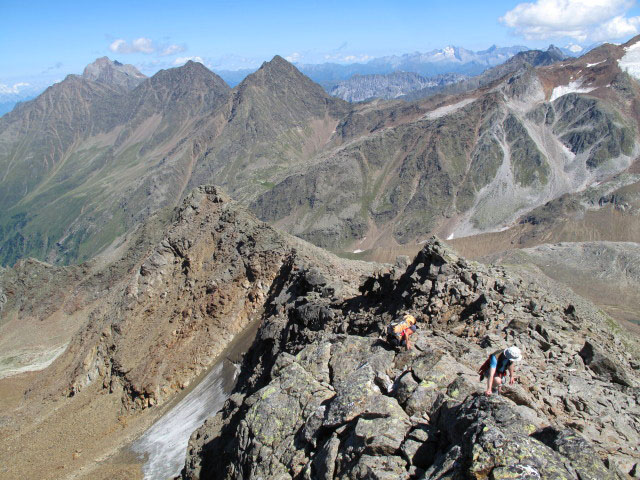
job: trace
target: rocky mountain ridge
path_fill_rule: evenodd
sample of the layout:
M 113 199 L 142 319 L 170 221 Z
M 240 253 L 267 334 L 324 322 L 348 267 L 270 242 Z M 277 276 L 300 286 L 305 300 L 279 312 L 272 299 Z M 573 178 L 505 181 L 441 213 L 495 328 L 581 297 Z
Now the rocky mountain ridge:
M 638 423 L 633 412 L 637 405 L 637 346 L 625 345 L 594 309 L 559 298 L 514 273 L 465 261 L 439 242 L 432 239 L 409 266 L 400 264 L 389 272 L 366 280 L 356 298 L 328 299 L 319 294 L 330 279 L 315 276 L 310 284 L 301 277 L 272 295 L 273 308 L 268 310 L 253 346 L 245 358 L 238 384 L 222 411 L 192 435 L 182 479 L 233 478 L 565 478 L 627 478 L 627 472 L 636 472 Z M 475 371 L 490 351 L 516 343 L 526 353 L 517 385 L 506 387 L 501 396 L 484 397 Z M 386 324 L 404 310 L 418 315 L 418 337 L 413 351 L 395 351 L 380 337 Z

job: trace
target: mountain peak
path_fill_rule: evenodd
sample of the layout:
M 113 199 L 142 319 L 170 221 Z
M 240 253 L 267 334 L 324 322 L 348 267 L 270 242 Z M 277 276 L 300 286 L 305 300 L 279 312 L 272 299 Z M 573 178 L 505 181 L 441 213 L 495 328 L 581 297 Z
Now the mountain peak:
M 278 71 L 299 72 L 297 68 L 291 63 L 279 55 L 275 55 L 271 61 L 265 62 L 262 65 L 259 70 Z
M 316 86 L 313 82 L 298 70 L 295 66 L 279 55 L 276 55 L 269 61 L 264 62 L 258 70 L 245 78 L 241 85 L 275 85 L 292 82 L 299 83 L 301 82 Z
M 117 61 L 111 61 L 108 57 L 104 56 L 97 59 L 86 67 L 83 72 L 82 77 L 86 79 L 120 87 L 130 90 L 134 88 L 146 78 L 134 65 L 123 64 Z
M 150 79 L 155 83 L 162 83 L 167 85 L 171 85 L 171 89 L 193 88 L 212 89 L 226 91 L 230 90 L 228 86 L 223 79 L 213 72 L 200 62 L 189 60 L 184 65 L 177 67 L 159 71 Z
M 161 70 L 138 86 L 132 93 L 139 98 L 135 103 L 139 105 L 145 104 L 147 109 L 155 112 L 160 111 L 167 112 L 173 115 L 197 115 L 204 111 L 210 111 L 214 110 L 226 101 L 230 93 L 230 87 L 220 77 L 199 62 L 188 61 L 183 66 Z

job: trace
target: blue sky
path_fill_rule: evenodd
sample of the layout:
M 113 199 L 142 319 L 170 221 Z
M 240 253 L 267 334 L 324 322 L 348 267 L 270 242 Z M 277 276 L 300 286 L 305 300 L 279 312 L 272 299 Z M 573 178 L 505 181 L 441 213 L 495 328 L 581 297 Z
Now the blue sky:
M 0 31 L 0 84 L 9 89 L 19 83 L 60 80 L 68 73 L 80 73 L 84 66 L 98 57 L 105 56 L 138 66 L 146 74 L 182 63 L 189 57 L 197 57 L 214 70 L 253 67 L 277 54 L 305 63 L 365 61 L 378 56 L 430 50 L 452 44 L 474 50 L 486 48 L 493 44 L 544 47 L 551 43 L 563 46 L 570 44 L 587 45 L 597 41 L 623 41 L 638 33 L 640 26 L 640 9 L 633 0 L 533 0 L 529 2 L 507 1 L 480 2 L 476 0 L 383 2 L 379 1 L 290 1 L 268 2 L 239 1 L 69 2 L 47 0 L 27 3 L 3 1 L 0 10 L 3 21 Z

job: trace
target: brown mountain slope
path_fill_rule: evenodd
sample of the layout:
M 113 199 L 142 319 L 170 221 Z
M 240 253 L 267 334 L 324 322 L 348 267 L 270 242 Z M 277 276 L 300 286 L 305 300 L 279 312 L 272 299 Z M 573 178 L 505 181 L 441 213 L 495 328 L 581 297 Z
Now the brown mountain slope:
M 264 311 L 266 301 L 275 302 L 273 294 L 286 277 L 301 276 L 300 288 L 315 288 L 314 277 L 335 275 L 335 281 L 325 289 L 327 295 L 355 295 L 359 276 L 371 274 L 377 265 L 342 260 L 291 236 L 277 232 L 254 217 L 214 187 L 200 187 L 186 198 L 166 231 L 162 222 L 133 238 L 112 262 L 91 264 L 80 267 L 53 267 L 34 262 L 22 262 L 14 269 L 5 269 L 0 277 L 1 288 L 7 300 L 0 315 L 0 333 L 21 326 L 30 328 L 32 336 L 24 335 L 22 349 L 40 353 L 29 340 L 34 340 L 34 325 L 40 326 L 35 338 L 47 345 L 51 331 L 57 328 L 67 348 L 45 371 L 0 380 L 1 411 L 2 452 L 0 456 L 4 476 L 50 478 L 87 472 L 90 478 L 109 478 L 116 468 L 108 462 L 97 468 L 105 477 L 95 477 L 97 462 L 114 453 L 146 426 L 184 389 L 210 367 L 227 345 Z M 8 396 L 6 390 L 20 385 L 27 391 L 21 400 Z M 139 476 L 140 460 L 130 460 L 129 478 Z M 298 294 L 293 291 L 282 295 L 281 303 Z M 34 288 L 41 296 L 23 295 Z M 27 386 L 19 378 L 28 378 Z M 4 369 L 6 357 L 0 363 Z

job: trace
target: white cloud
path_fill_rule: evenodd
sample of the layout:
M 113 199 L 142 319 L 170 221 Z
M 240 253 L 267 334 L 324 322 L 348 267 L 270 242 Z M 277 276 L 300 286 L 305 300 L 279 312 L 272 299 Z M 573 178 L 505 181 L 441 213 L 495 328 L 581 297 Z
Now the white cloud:
M 582 46 L 575 44 L 572 43 L 564 47 L 573 53 L 578 53 L 584 50 Z
M 300 53 L 296 52 L 295 52 L 290 55 L 285 57 L 286 60 L 293 63 L 299 61 L 302 57 Z
M 326 61 L 342 63 L 359 63 L 366 62 L 374 58 L 367 54 L 361 54 L 357 55 L 353 54 L 325 54 L 322 58 Z
M 123 39 L 117 39 L 114 41 L 109 45 L 109 49 L 114 52 L 119 53 L 128 53 L 121 50 L 126 50 L 128 47 L 127 42 Z
M 500 21 L 527 39 L 534 40 L 563 37 L 571 37 L 579 42 L 608 40 L 631 36 L 638 33 L 640 26 L 640 17 L 625 17 L 626 13 L 634 4 L 634 0 L 538 0 L 533 3 L 521 3 L 501 17 Z
M 186 46 L 173 44 L 172 45 L 166 46 L 162 51 L 160 54 L 162 56 L 166 56 L 175 54 L 183 52 L 186 50 Z
M 0 94 L 16 94 L 20 93 L 20 90 L 24 87 L 30 86 L 30 84 L 25 82 L 20 82 L 13 84 L 13 86 L 9 86 L 5 84 L 0 83 Z
M 174 60 L 173 65 L 177 66 L 180 65 L 184 64 L 189 61 L 199 62 L 200 63 L 205 64 L 204 60 L 199 56 L 191 56 L 189 57 L 179 57 Z
M 611 19 L 597 28 L 595 32 L 594 39 L 596 40 L 619 39 L 625 37 L 630 37 L 635 35 L 639 32 L 640 22 L 640 16 L 626 18 L 622 14 Z
M 140 53 L 149 54 L 154 53 L 156 49 L 151 39 L 140 37 L 129 43 L 123 39 L 117 39 L 110 44 L 109 49 L 113 52 L 123 54 Z
M 365 54 L 363 55 L 350 55 L 344 56 L 341 60 L 341 61 L 350 63 L 355 62 L 365 62 L 373 58 L 373 57 L 370 56 Z

